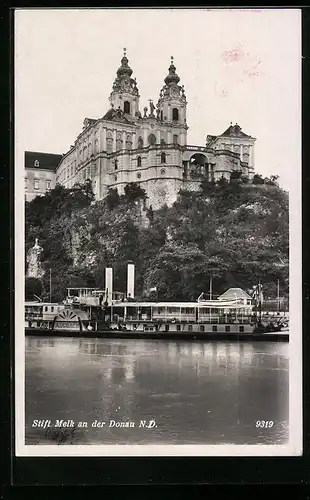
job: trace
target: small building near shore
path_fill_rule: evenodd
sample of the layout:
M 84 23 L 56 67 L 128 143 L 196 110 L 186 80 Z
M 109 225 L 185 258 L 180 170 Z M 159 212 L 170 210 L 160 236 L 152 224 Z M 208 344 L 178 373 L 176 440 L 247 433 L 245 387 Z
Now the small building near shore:
M 219 299 L 217 300 L 228 301 L 237 299 L 241 301 L 242 300 L 244 305 L 251 305 L 253 300 L 251 296 L 246 292 L 240 288 L 230 288 L 217 298 Z

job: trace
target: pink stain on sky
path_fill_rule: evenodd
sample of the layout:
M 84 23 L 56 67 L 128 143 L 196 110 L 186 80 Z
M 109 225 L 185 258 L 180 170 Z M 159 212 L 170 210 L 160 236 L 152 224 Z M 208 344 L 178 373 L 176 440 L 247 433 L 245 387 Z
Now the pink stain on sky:
M 236 49 L 225 50 L 222 55 L 223 60 L 225 65 L 229 65 L 232 63 L 238 63 L 242 64 L 243 74 L 250 77 L 255 76 L 259 76 L 258 66 L 261 64 L 261 60 L 257 56 L 253 56 L 248 52 L 245 51 L 241 48 L 234 48 Z

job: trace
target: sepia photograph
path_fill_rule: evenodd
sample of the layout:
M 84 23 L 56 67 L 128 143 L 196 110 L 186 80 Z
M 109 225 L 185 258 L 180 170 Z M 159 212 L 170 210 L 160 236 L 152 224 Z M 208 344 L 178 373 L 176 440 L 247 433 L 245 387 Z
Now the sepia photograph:
M 299 9 L 104 9 L 45 9 L 15 9 L 15 167 L 15 427 L 17 456 L 287 456 L 302 455 L 301 102 L 301 18 Z

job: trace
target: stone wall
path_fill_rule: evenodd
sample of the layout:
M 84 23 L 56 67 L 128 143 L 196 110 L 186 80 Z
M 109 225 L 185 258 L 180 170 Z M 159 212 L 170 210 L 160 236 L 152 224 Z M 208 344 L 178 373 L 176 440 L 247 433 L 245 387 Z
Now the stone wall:
M 151 205 L 153 209 L 156 210 L 166 204 L 170 206 L 177 200 L 178 193 L 182 186 L 182 181 L 175 179 L 154 179 L 146 182 L 142 187 L 146 190 L 148 198 L 147 201 L 147 206 L 150 207 Z

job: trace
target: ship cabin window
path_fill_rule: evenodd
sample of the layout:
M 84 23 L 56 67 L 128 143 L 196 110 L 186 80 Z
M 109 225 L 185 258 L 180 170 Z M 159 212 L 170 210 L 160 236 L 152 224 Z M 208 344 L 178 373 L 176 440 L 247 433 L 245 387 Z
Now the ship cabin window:
M 166 324 L 165 327 L 165 331 L 168 332 L 169 330 L 169 324 Z
M 188 331 L 191 332 L 193 331 L 193 326 L 192 325 L 188 325 Z
M 44 308 L 45 312 L 49 311 L 48 310 L 48 307 L 46 305 Z
M 200 325 L 200 332 L 204 332 L 205 330 L 205 326 L 204 325 Z
M 228 325 L 225 326 L 225 331 L 226 333 L 230 333 L 230 326 Z
M 130 102 L 126 101 L 124 103 L 124 113 L 126 113 L 130 114 Z
M 51 306 L 51 312 L 55 311 L 54 310 L 54 306 Z
M 153 331 L 154 331 L 154 330 L 153 326 L 150 326 L 146 324 L 144 326 L 144 331 L 151 331 L 149 332 Z
M 195 312 L 194 308 L 184 308 L 182 312 L 185 312 L 185 314 L 194 314 L 194 310 Z
M 179 331 L 181 330 L 181 325 L 177 324 L 179 325 L 176 325 L 176 330 Z
M 161 154 L 161 163 L 166 163 L 166 155 L 163 151 Z
M 244 332 L 244 326 L 239 326 L 239 332 L 242 333 Z
M 179 119 L 179 112 L 177 108 L 173 108 L 172 111 L 172 117 L 173 121 L 178 121 Z
M 141 167 L 142 161 L 141 162 L 141 158 L 139 155 L 137 158 L 137 167 Z
M 215 332 L 217 332 L 217 326 L 215 325 L 212 326 L 212 331 Z

